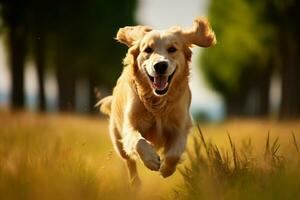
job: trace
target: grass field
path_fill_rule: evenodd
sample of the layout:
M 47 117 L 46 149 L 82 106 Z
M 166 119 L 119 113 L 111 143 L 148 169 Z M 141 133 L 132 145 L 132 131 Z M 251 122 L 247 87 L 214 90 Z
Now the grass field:
M 0 114 L 0 199 L 99 199 L 103 200 L 108 199 L 199 199 L 220 199 L 218 195 L 213 196 L 214 190 L 219 191 L 219 195 L 227 194 L 223 199 L 230 199 L 229 197 L 237 197 L 232 199 L 237 199 L 248 192 L 239 192 L 241 188 L 234 185 L 221 185 L 231 179 L 236 183 L 234 178 L 227 176 L 223 179 L 219 177 L 221 191 L 208 176 L 203 176 L 203 172 L 209 174 L 211 170 L 205 171 L 203 166 L 210 166 L 205 169 L 216 169 L 207 162 L 202 160 L 214 160 L 217 155 L 212 153 L 210 158 L 206 155 L 198 133 L 195 129 L 191 135 L 189 142 L 189 154 L 185 154 L 182 162 L 179 166 L 181 173 L 177 171 L 172 177 L 165 179 L 161 178 L 157 172 L 148 171 L 140 162 L 138 167 L 143 181 L 142 187 L 136 191 L 128 186 L 127 173 L 122 161 L 114 152 L 108 134 L 106 120 L 93 117 L 76 116 L 64 114 L 58 115 L 43 115 L 28 113 L 10 113 L 3 110 Z M 271 120 L 231 120 L 225 123 L 212 125 L 207 124 L 202 126 L 203 135 L 207 144 L 211 143 L 217 145 L 223 157 L 223 152 L 229 152 L 228 161 L 231 157 L 232 147 L 228 141 L 228 132 L 240 157 L 245 149 L 249 149 L 249 158 L 256 157 L 255 163 L 264 163 L 267 133 L 270 132 L 270 150 L 275 140 L 279 136 L 280 149 L 275 154 L 279 156 L 284 155 L 286 160 L 292 160 L 294 164 L 284 166 L 292 171 L 297 164 L 298 155 L 293 141 L 292 132 L 294 132 L 295 138 L 300 141 L 300 121 L 284 122 L 279 123 Z M 289 192 L 296 195 L 294 184 L 300 184 L 298 177 L 293 174 L 297 170 L 280 177 L 272 181 L 279 182 L 273 189 L 280 190 L 280 181 L 285 185 L 291 181 L 290 185 L 281 186 L 282 191 L 290 188 Z M 228 167 L 228 175 L 237 174 L 231 161 L 219 164 L 218 167 Z M 252 179 L 253 174 L 258 173 L 262 176 L 269 177 L 269 172 L 264 173 L 256 167 L 250 173 Z M 194 145 L 193 135 L 197 137 L 198 144 Z M 268 183 L 270 179 L 266 178 L 266 188 L 268 188 Z M 267 192 L 265 200 L 270 197 Z M 249 180 L 251 186 L 254 181 Z M 256 191 L 254 187 L 250 192 Z M 210 152 L 215 148 L 210 147 Z M 205 187 L 207 191 L 203 193 Z M 198 149 L 201 153 L 197 154 Z
M 198 128 L 198 136 L 194 137 L 187 152 L 188 162 L 183 169 L 179 169 L 183 178 L 181 187 L 175 190 L 175 199 L 203 199 L 216 200 L 220 199 L 227 200 L 253 199 L 257 200 L 276 199 L 286 199 L 295 200 L 300 199 L 300 193 L 299 189 L 300 181 L 300 154 L 297 136 L 293 131 L 289 134 L 280 134 L 273 138 L 269 131 L 264 139 L 259 139 L 261 136 L 256 137 L 253 133 L 250 137 L 234 141 L 231 135 L 227 130 L 227 143 L 229 147 L 224 147 L 224 140 L 222 140 L 222 144 L 218 144 L 211 140 L 207 140 L 199 126 Z M 284 124 L 275 124 L 279 129 Z M 264 145 L 253 144 L 253 142 L 260 144 L 265 141 Z M 240 121 L 240 125 L 248 126 L 247 125 Z M 280 142 L 280 138 L 283 138 L 283 142 Z M 254 125 L 259 123 L 256 121 Z M 290 135 L 290 140 L 287 139 Z M 253 140 L 254 136 L 256 140 Z

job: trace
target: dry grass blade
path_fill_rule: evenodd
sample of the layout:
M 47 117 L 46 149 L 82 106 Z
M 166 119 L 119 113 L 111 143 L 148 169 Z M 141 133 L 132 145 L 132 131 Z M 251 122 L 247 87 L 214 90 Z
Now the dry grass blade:
M 202 157 L 201 154 L 202 145 L 201 145 L 199 140 L 195 138 L 193 139 L 194 145 L 192 146 L 194 146 L 193 150 L 194 149 L 195 156 L 198 160 L 199 159 Z M 192 156 L 192 152 L 190 151 L 188 151 L 188 153 L 190 157 Z
M 234 146 L 230 135 L 228 131 L 227 130 L 227 134 L 230 144 L 231 148 L 235 147 Z
M 297 142 L 294 132 L 292 132 L 293 142 L 294 145 L 298 154 L 300 155 L 300 154 Z
M 280 137 L 276 137 L 276 138 L 271 145 L 270 138 L 270 134 L 268 131 L 267 139 L 266 139 L 265 156 L 265 160 L 270 163 L 273 168 L 277 168 L 281 166 L 282 166 L 283 157 L 279 155 L 278 154 L 278 150 L 280 149 L 279 138 Z
M 278 144 L 279 138 L 278 136 L 273 143 L 271 150 L 272 154 L 272 155 L 276 155 L 276 154 L 280 147 L 280 146 L 279 142 Z
M 214 153 L 216 158 L 222 162 L 223 160 L 221 154 L 217 145 L 215 145 L 214 148 Z
M 229 140 L 232 152 L 234 164 L 234 169 L 238 169 L 238 159 L 236 149 L 233 143 L 230 135 L 228 131 L 227 130 L 227 135 Z
M 266 142 L 265 151 L 265 157 L 269 155 L 270 153 L 270 132 L 268 131 Z
M 209 155 L 209 150 L 205 140 L 201 129 L 199 125 L 200 124 L 197 124 L 197 128 L 200 135 L 201 140 L 204 146 L 207 156 L 209 157 L 210 153 Z

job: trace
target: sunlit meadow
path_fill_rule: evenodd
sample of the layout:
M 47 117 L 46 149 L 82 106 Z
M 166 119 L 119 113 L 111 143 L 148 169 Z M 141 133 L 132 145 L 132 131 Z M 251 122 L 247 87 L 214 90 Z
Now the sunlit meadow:
M 128 183 L 126 169 L 122 161 L 115 153 L 110 142 L 107 127 L 107 120 L 99 117 L 72 116 L 67 114 L 53 115 L 44 115 L 29 113 L 10 113 L 1 111 L 0 118 L 0 199 L 159 199 L 258 199 L 281 199 L 285 196 L 289 199 L 299 199 L 300 192 L 296 189 L 300 182 L 297 143 L 300 139 L 299 135 L 300 125 L 299 121 L 278 123 L 271 120 L 230 120 L 224 123 L 211 125 L 205 124 L 201 126 L 202 137 L 196 127 L 191 133 L 188 148 L 188 153 L 184 155 L 178 171 L 171 177 L 166 179 L 161 178 L 157 172 L 148 171 L 139 161 L 139 169 L 143 183 L 142 188 L 134 189 Z

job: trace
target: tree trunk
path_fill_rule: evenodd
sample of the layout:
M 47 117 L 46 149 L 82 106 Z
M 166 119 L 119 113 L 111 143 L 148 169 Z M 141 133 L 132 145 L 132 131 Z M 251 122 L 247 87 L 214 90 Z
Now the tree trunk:
M 282 14 L 282 20 L 280 25 L 280 41 L 279 50 L 282 55 L 282 62 L 283 66 L 282 73 L 282 93 L 280 113 L 280 118 L 283 119 L 300 118 L 300 86 L 299 82 L 300 72 L 300 64 L 299 59 L 300 41 L 299 37 L 300 31 L 300 20 L 299 22 L 300 12 L 299 14 L 300 5 L 299 1 L 295 1 L 294 5 L 288 7 Z
M 298 102 L 297 109 L 298 117 L 300 117 L 300 59 L 299 57 L 296 61 L 296 73 L 297 77 L 296 82 L 297 80 L 296 84 L 297 88 L 296 90 L 297 96 L 297 104 Z M 300 53 L 300 39 L 298 36 L 297 41 L 297 48 L 296 52 Z M 299 32 L 300 35 L 300 30 L 298 30 Z
M 260 77 L 258 90 L 259 92 L 259 103 L 257 112 L 257 116 L 263 117 L 267 117 L 269 113 L 270 103 L 270 97 L 269 99 L 270 94 L 270 90 L 271 78 L 273 70 L 272 71 L 273 67 L 271 61 L 269 64 Z
M 245 109 L 246 96 L 243 94 L 235 94 L 237 95 L 232 95 L 228 98 L 225 101 L 227 111 L 227 115 L 230 117 L 244 116 L 245 114 L 245 112 L 244 107 Z
M 39 103 L 38 105 L 39 111 L 44 112 L 46 108 L 46 104 L 45 89 L 44 79 L 45 71 L 44 72 L 45 66 L 45 49 L 46 51 L 45 44 L 45 40 L 44 35 L 42 31 L 38 31 L 37 33 L 38 33 L 35 39 L 35 60 L 37 72 L 38 84 L 38 97 Z
M 93 114 L 97 112 L 98 110 L 99 109 L 95 108 L 95 104 L 97 103 L 97 93 L 99 93 L 98 89 L 97 89 L 94 81 L 92 80 L 94 79 L 90 79 L 89 82 L 89 112 Z
M 66 70 L 61 69 L 58 66 L 57 71 L 58 91 L 58 106 L 60 111 L 74 111 L 75 107 L 75 77 L 70 73 Z M 61 65 L 59 66 L 64 66 L 62 65 Z
M 283 119 L 288 119 L 295 118 L 300 116 L 299 108 L 300 96 L 299 92 L 300 90 L 299 79 L 300 75 L 299 71 L 299 63 L 297 63 L 297 59 L 298 59 L 297 55 L 296 46 L 294 39 L 288 34 L 286 34 L 285 53 L 283 57 L 283 66 L 284 64 L 282 71 L 282 95 L 281 99 L 280 118 Z
M 11 105 L 13 109 L 22 109 L 24 106 L 24 73 L 25 53 L 26 37 L 26 33 L 24 25 L 16 24 L 12 24 L 9 28 L 9 43 L 10 47 L 9 58 L 11 69 L 11 80 L 12 84 L 11 93 Z

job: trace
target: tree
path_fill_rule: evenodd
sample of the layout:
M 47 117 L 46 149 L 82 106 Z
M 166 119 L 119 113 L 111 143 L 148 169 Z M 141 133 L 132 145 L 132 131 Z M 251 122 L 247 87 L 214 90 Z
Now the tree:
M 280 68 L 282 76 L 282 92 L 280 112 L 280 119 L 300 118 L 300 79 L 299 81 L 300 73 L 300 60 L 299 56 L 300 48 L 300 37 L 299 39 L 300 31 L 300 15 L 299 11 L 300 7 L 300 2 L 295 0 L 296 1 L 278 1 L 274 0 L 270 2 L 270 5 L 273 9 L 273 16 L 270 16 L 269 18 L 276 28 L 278 33 L 277 54 L 279 57 L 281 64 Z M 274 21 L 274 14 L 275 16 L 276 21 Z
M 9 59 L 9 63 L 11 71 L 12 88 L 11 95 L 11 105 L 13 109 L 20 109 L 24 107 L 24 65 L 26 53 L 26 42 L 28 30 L 27 23 L 27 17 L 26 2 L 21 0 L 1 0 L 0 2 L 2 6 L 1 15 L 4 24 L 7 28 L 8 34 L 8 43 Z
M 2 18 L 8 31 L 9 41 L 13 91 L 12 92 L 12 105 L 16 108 L 22 108 L 24 104 L 24 66 L 25 56 L 28 55 L 35 61 L 37 71 L 39 88 L 39 109 L 44 112 L 46 103 L 45 101 L 44 76 L 47 63 L 51 62 L 54 65 L 58 82 L 59 98 L 59 106 L 60 110 L 70 111 L 74 109 L 75 103 L 75 83 L 78 78 L 86 79 L 90 82 L 91 98 L 94 99 L 93 91 L 95 86 L 102 85 L 111 88 L 117 77 L 119 71 L 121 71 L 121 60 L 125 53 L 125 48 L 115 44 L 114 37 L 119 27 L 134 23 L 134 13 L 136 0 L 123 1 L 119 0 L 109 1 L 99 0 L 79 1 L 71 4 L 66 1 L 48 1 L 28 0 L 24 1 L 18 0 L 0 0 L 2 8 Z M 91 99 L 91 111 L 96 101 Z
M 110 2 L 94 0 L 90 0 L 66 6 L 61 2 L 59 7 L 58 16 L 57 32 L 55 38 L 56 47 L 55 48 L 56 55 L 55 62 L 59 86 L 60 108 L 74 107 L 74 100 L 75 92 L 74 83 L 77 78 L 88 79 L 90 87 L 90 111 L 95 110 L 94 106 L 96 102 L 94 91 L 95 87 L 102 85 L 111 88 L 115 82 L 118 75 L 122 68 L 121 61 L 126 51 L 124 47 L 117 45 L 114 37 L 119 27 L 134 23 L 134 13 L 136 0 L 125 1 L 110 1 Z
M 216 47 L 205 50 L 202 55 L 202 61 L 203 71 L 206 78 L 210 85 L 224 96 L 228 114 L 231 115 L 268 115 L 268 110 L 270 79 L 273 68 L 272 61 L 272 52 L 268 50 L 274 39 L 274 33 L 272 27 L 261 18 L 261 10 L 258 1 L 236 0 L 231 0 L 221 1 L 213 0 L 211 3 L 209 18 L 216 33 L 218 43 Z M 224 6 L 225 5 L 230 5 L 230 7 Z
M 31 53 L 36 67 L 38 83 L 38 107 L 39 111 L 45 111 L 46 107 L 45 84 L 45 71 L 47 60 L 47 52 L 48 38 L 48 34 L 51 30 L 51 26 L 49 24 L 51 17 L 50 13 L 53 11 L 48 1 L 43 1 L 43 2 L 35 0 L 28 0 L 27 5 L 27 9 L 30 10 L 29 19 L 28 21 L 30 29 L 29 35 L 29 39 L 32 51 Z

